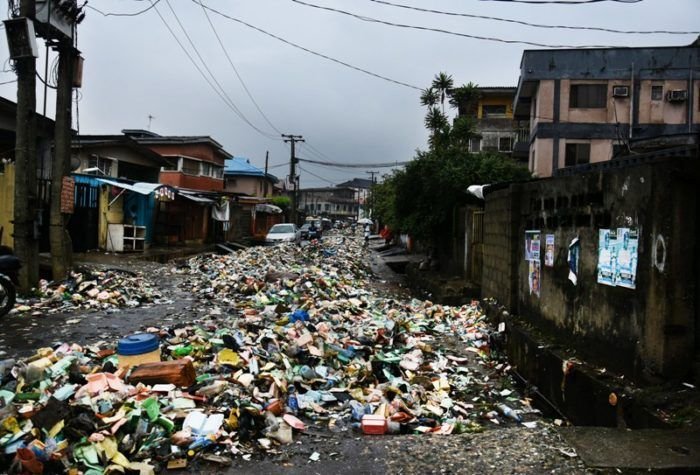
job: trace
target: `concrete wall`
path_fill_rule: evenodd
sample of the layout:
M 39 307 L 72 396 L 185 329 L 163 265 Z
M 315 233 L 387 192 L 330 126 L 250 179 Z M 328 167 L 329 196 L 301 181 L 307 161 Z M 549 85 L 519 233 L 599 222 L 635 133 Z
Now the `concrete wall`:
M 265 179 L 261 177 L 243 176 L 230 176 L 226 175 L 224 181 L 224 191 L 234 193 L 241 193 L 249 196 L 264 197 L 265 185 Z M 268 191 L 271 192 L 272 186 L 268 184 Z
M 543 331 L 555 336 L 559 343 L 578 350 L 583 357 L 637 379 L 661 376 L 672 378 L 686 376 L 699 352 L 697 322 L 698 250 L 697 246 L 698 218 L 697 188 L 700 168 L 694 160 L 666 160 L 656 163 L 531 182 L 488 194 L 486 200 L 483 288 L 483 297 L 495 296 L 510 309 Z M 636 227 L 640 233 L 636 290 L 597 284 L 597 261 L 599 228 Z M 553 267 L 544 267 L 544 249 L 541 256 L 540 296 L 530 292 L 524 242 L 526 229 L 541 230 L 543 249 L 546 233 L 555 235 L 555 258 Z M 567 250 L 570 242 L 576 235 L 580 238 L 581 252 L 578 286 L 568 280 Z M 509 288 L 509 261 L 516 271 L 515 288 Z M 507 224 L 509 202 L 511 227 Z
M 516 256 L 515 243 L 515 234 L 518 220 L 513 217 L 514 200 L 517 199 L 517 192 L 510 188 L 491 192 L 485 202 L 484 219 L 483 223 L 484 231 L 482 282 L 482 296 L 496 299 L 498 303 L 508 308 L 514 308 L 516 300 L 516 280 L 517 276 L 515 261 Z

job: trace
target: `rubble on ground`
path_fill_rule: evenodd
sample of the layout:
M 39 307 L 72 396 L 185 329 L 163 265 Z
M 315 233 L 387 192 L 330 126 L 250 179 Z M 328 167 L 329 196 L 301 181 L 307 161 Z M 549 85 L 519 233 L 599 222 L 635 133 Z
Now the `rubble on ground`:
M 50 282 L 42 279 L 30 297 L 19 300 L 12 313 L 26 313 L 39 314 L 63 312 L 84 309 L 100 310 L 128 307 L 132 308 L 150 304 L 162 303 L 167 301 L 154 284 L 147 279 L 140 273 L 119 269 L 98 270 L 94 269 L 86 269 L 81 272 L 72 272 L 69 278 L 59 282 Z
M 194 257 L 177 270 L 198 300 L 201 318 L 188 324 L 144 330 L 158 338 L 161 362 L 120 368 L 117 341 L 106 341 L 84 346 L 65 344 L 37 350 L 36 355 L 23 361 L 0 361 L 1 390 L 0 439 L 8 464 L 21 459 L 25 467 L 41 465 L 46 471 L 80 469 L 86 474 L 121 473 L 128 469 L 148 474 L 166 467 L 183 468 L 196 459 L 227 466 L 235 456 L 247 459 L 259 453 L 275 453 L 308 430 L 338 433 L 445 435 L 478 432 L 497 425 L 534 427 L 541 422 L 537 412 L 513 387 L 508 365 L 493 358 L 492 345 L 500 333 L 489 325 L 476 302 L 456 308 L 425 301 L 396 299 L 372 292 L 364 262 L 368 253 L 355 240 L 340 236 L 302 247 L 289 245 L 248 249 L 232 254 Z M 83 295 L 86 276 L 65 287 Z M 104 279 L 91 288 L 109 289 Z M 64 296 L 59 286 L 53 295 Z

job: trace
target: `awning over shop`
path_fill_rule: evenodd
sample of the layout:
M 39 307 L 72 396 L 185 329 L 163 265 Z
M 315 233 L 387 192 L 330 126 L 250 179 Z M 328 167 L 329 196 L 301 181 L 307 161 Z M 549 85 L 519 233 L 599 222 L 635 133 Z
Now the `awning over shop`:
M 282 209 L 274 205 L 270 204 L 266 204 L 262 203 L 264 204 L 256 204 L 255 209 L 256 212 L 260 212 L 274 214 L 278 214 L 282 213 Z
M 101 178 L 95 179 L 99 182 L 121 188 L 125 190 L 132 191 L 144 195 L 148 195 L 164 185 L 159 183 L 154 183 L 138 182 L 131 184 L 124 183 L 112 180 Z
M 199 196 L 192 192 L 182 190 L 178 190 L 178 194 L 184 198 L 200 203 L 212 204 L 215 203 L 215 200 L 205 197 Z

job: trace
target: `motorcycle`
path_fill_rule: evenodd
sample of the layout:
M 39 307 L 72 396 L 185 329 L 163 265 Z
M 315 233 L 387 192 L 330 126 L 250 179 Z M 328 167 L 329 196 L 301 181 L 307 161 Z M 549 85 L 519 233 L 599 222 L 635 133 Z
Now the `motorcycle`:
M 18 285 L 18 276 L 21 265 L 20 260 L 16 257 L 11 249 L 5 246 L 0 246 L 0 317 L 5 315 L 10 312 L 14 306 L 16 299 L 16 285 Z

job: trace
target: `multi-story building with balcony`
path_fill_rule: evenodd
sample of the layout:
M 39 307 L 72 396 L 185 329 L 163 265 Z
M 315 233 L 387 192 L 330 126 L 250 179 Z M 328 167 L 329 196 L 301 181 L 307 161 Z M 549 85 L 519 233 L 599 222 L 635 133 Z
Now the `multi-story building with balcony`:
M 606 161 L 639 152 L 640 142 L 661 138 L 666 146 L 696 143 L 700 125 L 700 41 L 688 46 L 549 50 L 527 50 L 522 54 L 520 79 L 514 102 L 514 118 L 529 121 L 530 135 L 526 143 L 529 151 L 529 170 L 538 176 L 543 177 L 557 174 L 568 168 Z
M 206 191 L 222 191 L 224 187 L 224 170 L 225 160 L 233 157 L 223 147 L 220 143 L 208 136 L 163 136 L 144 130 L 123 130 L 122 132 L 137 143 L 150 149 L 167 160 L 169 164 L 161 169 L 159 182 L 165 184 L 193 190 Z
M 466 116 L 475 120 L 475 131 L 477 136 L 470 140 L 469 149 L 471 153 L 486 152 L 498 152 L 512 156 L 517 159 L 527 159 L 527 151 L 516 148 L 516 144 L 522 143 L 522 138 L 529 135 L 528 125 L 527 121 L 519 121 L 514 119 L 513 112 L 513 102 L 517 91 L 517 87 L 478 87 L 479 99 L 470 109 L 465 105 L 460 105 L 458 109 L 459 116 Z

